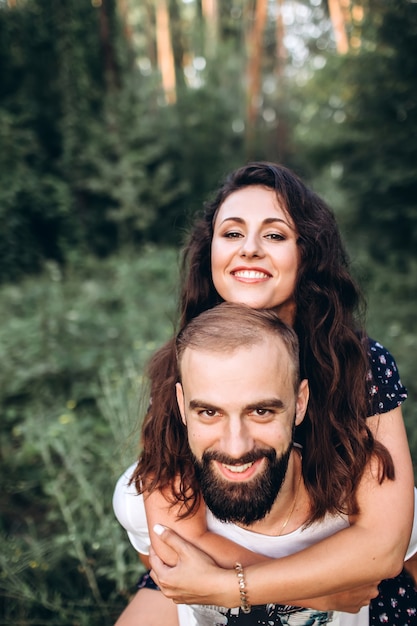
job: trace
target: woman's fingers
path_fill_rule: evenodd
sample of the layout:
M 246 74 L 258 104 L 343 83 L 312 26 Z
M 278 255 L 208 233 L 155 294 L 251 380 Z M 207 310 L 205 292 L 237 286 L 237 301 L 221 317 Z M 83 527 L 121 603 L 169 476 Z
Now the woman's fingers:
M 162 541 L 163 541 L 176 552 L 179 557 L 181 551 L 189 543 L 184 540 L 175 532 L 167 527 L 160 524 L 155 524 L 153 528 L 154 531 Z
M 186 552 L 193 548 L 190 543 L 183 539 L 175 532 L 169 528 L 156 523 L 153 529 L 160 539 L 174 550 L 177 555 L 177 564 L 173 566 L 168 565 L 160 558 L 152 547 L 150 550 L 150 563 L 152 568 L 150 574 L 155 583 L 158 585 L 166 596 L 175 600 L 175 594 L 178 593 L 177 581 L 181 579 L 182 566 L 186 558 Z
M 200 562 L 214 564 L 213 559 L 208 554 L 201 550 L 169 528 L 156 523 L 153 529 L 160 539 L 177 553 L 178 561 L 177 566 L 187 561 L 189 563 L 193 562 L 202 563 Z
M 184 539 L 171 529 L 157 524 L 153 530 L 160 538 L 176 552 L 178 557 L 177 564 L 171 567 L 162 561 L 151 547 L 150 553 L 151 577 L 167 597 L 172 599 L 176 602 L 187 603 L 203 603 L 206 590 L 206 584 L 202 590 L 201 580 L 213 579 L 217 584 L 219 569 L 211 557 Z

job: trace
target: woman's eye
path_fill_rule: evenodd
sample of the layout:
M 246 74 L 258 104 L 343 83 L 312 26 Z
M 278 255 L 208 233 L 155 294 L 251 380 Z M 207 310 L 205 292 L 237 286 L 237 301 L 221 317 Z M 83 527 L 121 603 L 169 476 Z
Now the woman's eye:
M 266 235 L 265 236 L 265 237 L 273 240 L 285 240 L 285 236 L 279 233 L 270 233 Z
M 235 238 L 239 238 L 243 236 L 242 234 L 236 231 L 228 231 L 230 232 L 227 232 L 223 235 L 225 238 L 229 238 L 233 239 Z

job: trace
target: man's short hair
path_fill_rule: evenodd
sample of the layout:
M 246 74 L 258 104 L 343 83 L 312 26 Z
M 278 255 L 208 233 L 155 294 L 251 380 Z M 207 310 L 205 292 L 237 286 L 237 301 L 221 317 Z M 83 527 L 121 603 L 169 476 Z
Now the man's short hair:
M 297 336 L 293 329 L 280 320 L 274 311 L 254 309 L 246 305 L 224 302 L 202 313 L 190 321 L 179 333 L 176 338 L 176 350 L 178 367 L 180 371 L 182 357 L 186 348 L 210 352 L 229 353 L 243 347 L 251 347 L 278 337 L 284 344 L 293 367 L 295 389 L 298 389 L 299 379 L 299 346 Z

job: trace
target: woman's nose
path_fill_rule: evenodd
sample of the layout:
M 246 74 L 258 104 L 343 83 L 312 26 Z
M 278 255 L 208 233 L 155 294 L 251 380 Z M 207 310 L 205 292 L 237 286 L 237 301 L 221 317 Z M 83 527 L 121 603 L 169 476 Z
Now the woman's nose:
M 252 236 L 247 236 L 243 239 L 240 251 L 241 256 L 250 258 L 255 257 L 260 257 L 264 256 L 264 251 L 263 253 L 262 245 L 258 237 L 254 235 L 250 235 Z

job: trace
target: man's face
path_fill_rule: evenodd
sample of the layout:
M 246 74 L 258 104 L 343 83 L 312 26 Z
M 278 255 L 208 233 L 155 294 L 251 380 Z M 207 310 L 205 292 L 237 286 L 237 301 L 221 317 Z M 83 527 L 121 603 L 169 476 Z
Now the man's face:
M 308 401 L 308 387 L 306 381 L 301 384 L 298 393 L 294 391 L 293 368 L 286 348 L 279 338 L 268 339 L 258 344 L 229 353 L 186 349 L 181 360 L 182 385 L 177 383 L 177 396 L 182 418 L 187 427 L 189 444 L 194 457 L 204 499 L 215 516 L 223 520 L 248 525 L 264 517 L 270 510 L 285 478 L 293 437 L 294 426 L 302 421 Z

